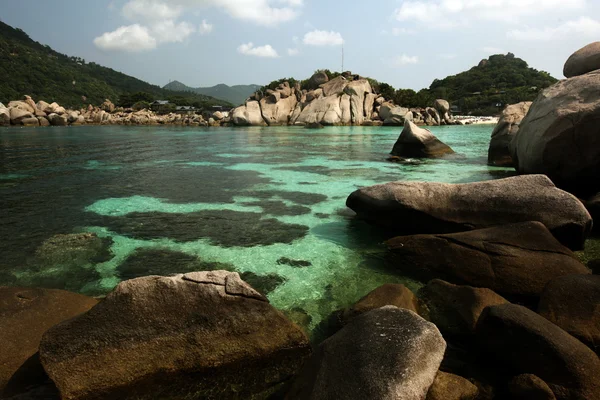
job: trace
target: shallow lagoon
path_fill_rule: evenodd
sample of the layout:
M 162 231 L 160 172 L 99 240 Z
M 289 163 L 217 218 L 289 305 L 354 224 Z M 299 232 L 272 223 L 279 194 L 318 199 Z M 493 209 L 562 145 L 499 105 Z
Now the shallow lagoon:
M 345 199 L 355 188 L 396 180 L 418 180 L 452 182 L 468 182 L 511 176 L 511 170 L 485 166 L 492 125 L 434 127 L 430 130 L 459 154 L 455 157 L 400 165 L 385 161 L 401 128 L 359 127 L 333 127 L 313 131 L 297 127 L 214 129 L 159 127 L 92 127 L 0 130 L 0 285 L 41 286 L 72 290 L 92 295 L 106 294 L 121 280 L 141 275 L 176 273 L 188 268 L 232 268 L 266 292 L 274 306 L 302 316 L 302 321 L 312 328 L 333 311 L 350 304 L 383 283 L 400 282 L 416 290 L 420 284 L 385 268 L 382 258 L 381 234 L 353 218 L 345 207 Z M 110 257 L 83 265 L 38 265 L 33 256 L 40 244 L 53 235 L 88 231 L 112 239 Z

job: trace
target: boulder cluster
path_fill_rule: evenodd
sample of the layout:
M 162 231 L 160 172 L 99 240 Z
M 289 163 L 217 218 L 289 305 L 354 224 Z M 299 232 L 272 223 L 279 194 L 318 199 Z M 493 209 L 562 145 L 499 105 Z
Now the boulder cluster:
M 219 126 L 229 123 L 228 113 L 216 111 L 207 119 L 201 114 L 184 114 L 174 113 L 160 114 L 150 110 L 136 110 L 117 107 L 108 99 L 99 107 L 89 105 L 86 109 L 76 110 L 66 109 L 55 102 L 51 104 L 39 100 L 36 104 L 30 96 L 25 96 L 23 101 L 11 101 L 6 107 L 0 102 L 0 126 L 24 126 L 28 127 L 94 125 L 171 125 L 194 126 Z
M 439 372 L 429 390 L 427 399 L 489 399 L 498 398 L 523 399 L 600 399 L 600 348 L 598 344 L 600 332 L 600 279 L 572 253 L 581 249 L 592 228 L 592 219 L 585 207 L 575 196 L 558 188 L 545 175 L 525 175 L 492 181 L 463 184 L 449 184 L 425 182 L 396 182 L 359 189 L 348 197 L 347 204 L 361 218 L 377 226 L 391 238 L 386 241 L 388 267 L 427 284 L 415 295 L 400 285 L 386 285 L 369 294 L 356 305 L 339 313 L 339 325 L 347 324 L 347 316 L 354 318 L 362 312 L 381 314 L 387 305 L 414 311 L 436 326 L 447 344 Z M 328 355 L 336 353 L 329 346 L 330 338 L 320 347 Z M 384 397 L 363 398 L 420 398 L 424 397 Z M 453 382 L 444 385 L 442 379 Z
M 353 125 L 376 126 L 384 125 L 401 126 L 409 121 L 419 125 L 442 125 L 459 124 L 450 117 L 450 105 L 446 100 L 437 99 L 431 107 L 423 109 L 411 109 L 397 105 L 376 93 L 369 80 L 348 72 L 330 80 L 325 72 L 318 72 L 302 85 L 297 82 L 293 87 L 286 81 L 280 84 L 277 88 L 255 93 L 245 103 L 232 111 L 232 123 L 237 126 L 262 126 L 295 125 L 308 126 L 312 124 L 329 125 Z

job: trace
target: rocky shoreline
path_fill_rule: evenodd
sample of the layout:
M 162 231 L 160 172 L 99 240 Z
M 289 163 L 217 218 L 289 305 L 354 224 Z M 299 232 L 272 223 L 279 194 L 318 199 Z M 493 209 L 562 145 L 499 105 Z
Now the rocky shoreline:
M 486 400 L 490 399 L 600 400 L 600 275 L 580 261 L 573 251 L 582 249 L 591 234 L 599 194 L 584 203 L 576 196 L 600 190 L 600 148 L 598 144 L 600 109 L 600 56 L 600 43 L 579 51 L 568 62 L 569 78 L 545 90 L 533 103 L 508 107 L 491 139 L 490 162 L 514 163 L 524 175 L 491 181 L 453 184 L 400 181 L 358 189 L 347 197 L 346 206 L 386 236 L 387 266 L 425 284 L 416 294 L 402 285 L 382 285 L 348 308 L 333 313 L 322 329 L 324 340 L 310 344 L 307 334 L 236 273 L 220 270 L 138 278 L 121 282 L 106 298 L 99 300 L 63 291 L 0 287 L 0 341 L 8 345 L 0 356 L 0 392 L 3 399 L 303 399 Z M 393 151 L 396 157 L 450 157 L 454 151 L 403 115 L 404 128 Z M 51 260 L 55 255 L 72 259 L 101 252 L 102 245 L 93 233 L 50 239 L 35 255 Z M 295 122 L 335 124 L 339 115 L 332 99 L 325 101 L 335 107 L 296 116 Z M 257 111 L 266 112 L 259 100 L 251 100 L 231 117 L 259 122 Z M 350 104 L 350 115 L 343 111 L 344 118 L 361 118 L 351 112 L 361 105 L 360 91 L 349 94 L 348 84 L 336 101 Z M 76 243 L 73 255 L 59 244 Z M 271 121 L 282 115 L 275 106 Z

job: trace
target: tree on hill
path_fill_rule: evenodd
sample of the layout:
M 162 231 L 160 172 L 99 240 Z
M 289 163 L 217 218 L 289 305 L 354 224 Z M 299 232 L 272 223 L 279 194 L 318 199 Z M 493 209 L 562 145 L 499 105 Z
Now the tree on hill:
M 79 108 L 92 104 L 99 105 L 106 99 L 119 103 L 124 95 L 124 101 L 131 105 L 139 101 L 151 101 L 176 96 L 190 103 L 206 108 L 216 105 L 232 105 L 229 103 L 209 96 L 185 92 L 172 92 L 92 62 L 88 63 L 82 58 L 64 55 L 53 50 L 49 47 L 34 41 L 22 30 L 13 28 L 0 21 L 0 75 L 8 79 L 0 79 L 0 102 L 22 99 L 24 95 L 30 95 L 36 100 L 43 100 L 49 102 L 56 102 L 66 107 Z M 137 93 L 146 93 L 148 97 L 141 99 L 127 100 L 127 95 L 133 96 Z

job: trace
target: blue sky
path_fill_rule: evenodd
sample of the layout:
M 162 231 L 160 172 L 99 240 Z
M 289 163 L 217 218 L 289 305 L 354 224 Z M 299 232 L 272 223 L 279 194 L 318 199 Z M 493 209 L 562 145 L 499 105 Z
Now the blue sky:
M 162 86 L 174 79 L 191 86 L 211 86 L 219 83 L 234 84 L 263 84 L 282 77 L 307 78 L 318 68 L 340 70 L 342 46 L 345 54 L 345 69 L 389 83 L 396 87 L 419 89 L 430 85 L 433 80 L 466 70 L 491 54 L 512 52 L 535 68 L 545 70 L 562 79 L 562 66 L 572 52 L 588 43 L 600 39 L 600 0 L 381 0 L 376 2 L 361 0 L 109 0 L 102 1 L 57 0 L 48 6 L 36 0 L 20 0 L 3 4 L 1 19 L 6 23 L 24 30 L 34 39 L 63 53 L 84 58 Z

